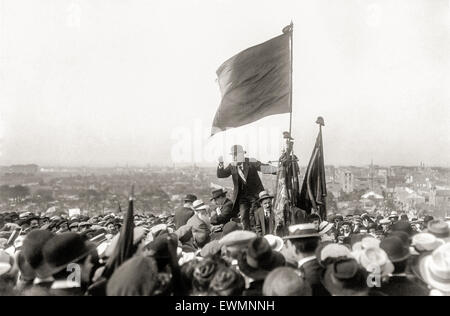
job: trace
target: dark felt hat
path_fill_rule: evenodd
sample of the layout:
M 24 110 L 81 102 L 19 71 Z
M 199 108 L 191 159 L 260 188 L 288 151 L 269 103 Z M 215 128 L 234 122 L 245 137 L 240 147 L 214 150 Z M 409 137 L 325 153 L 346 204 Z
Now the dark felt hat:
M 355 259 L 343 258 L 328 266 L 322 278 L 322 282 L 326 288 L 332 295 L 349 296 L 355 295 L 361 292 L 368 290 L 367 285 L 367 273 L 358 263 Z
M 48 273 L 45 277 L 55 274 L 66 268 L 68 264 L 78 262 L 90 254 L 93 250 L 80 234 L 71 232 L 67 232 L 55 236 L 47 241 L 44 246 L 42 252 L 45 263 L 48 267 Z
M 184 199 L 185 202 L 191 202 L 191 203 L 195 201 L 196 199 L 197 201 L 197 197 L 195 195 L 191 194 L 187 194 Z
M 281 253 L 272 250 L 267 240 L 262 237 L 257 237 L 249 242 L 247 252 L 243 252 L 238 261 L 239 269 L 247 276 L 255 280 L 262 280 L 275 268 L 285 265 L 286 261 L 284 257 Z
M 212 198 L 210 199 L 211 201 L 219 197 L 224 196 L 227 194 L 227 191 L 223 190 L 223 188 L 222 188 L 212 191 Z
M 29 233 L 23 242 L 22 251 L 24 258 L 36 272 L 37 276 L 43 278 L 49 273 L 48 268 L 44 263 L 43 253 L 42 252 L 43 248 L 47 241 L 56 236 L 51 232 L 47 230 L 34 230 Z

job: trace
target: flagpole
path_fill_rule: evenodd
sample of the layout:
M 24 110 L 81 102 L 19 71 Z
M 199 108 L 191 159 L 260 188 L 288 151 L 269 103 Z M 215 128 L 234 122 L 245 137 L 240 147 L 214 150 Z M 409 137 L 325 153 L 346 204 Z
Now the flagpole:
M 290 112 L 289 131 L 289 135 L 291 135 L 292 123 L 292 116 L 293 92 L 293 23 L 291 19 L 290 29 L 291 27 L 290 38 L 290 86 L 290 94 L 289 99 L 290 105 Z

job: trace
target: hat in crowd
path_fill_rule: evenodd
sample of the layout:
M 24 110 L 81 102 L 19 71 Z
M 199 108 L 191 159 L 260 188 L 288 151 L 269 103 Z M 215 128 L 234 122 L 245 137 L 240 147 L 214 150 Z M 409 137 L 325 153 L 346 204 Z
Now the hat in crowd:
M 242 275 L 233 268 L 221 267 L 215 274 L 210 283 L 210 290 L 214 293 L 220 296 L 240 296 L 245 288 L 245 281 Z
M 258 201 L 261 202 L 266 199 L 271 199 L 274 197 L 272 196 L 266 191 L 261 191 L 259 194 Z
M 434 217 L 430 215 L 426 215 L 425 217 L 424 215 L 423 222 L 426 224 L 430 221 L 434 219 Z
M 166 224 L 158 224 L 154 226 L 150 229 L 150 232 L 155 238 L 160 235 L 164 233 L 172 233 Z
M 58 230 L 61 226 L 65 225 L 68 225 L 68 221 L 63 219 L 62 219 L 58 221 L 55 225 Z
M 268 241 L 268 242 L 273 251 L 281 251 L 284 245 L 283 239 L 281 237 L 270 234 L 268 234 L 263 237 Z
M 365 294 L 368 292 L 367 281 L 367 273 L 358 263 L 355 259 L 343 258 L 328 266 L 322 278 L 322 282 L 325 287 L 332 295 L 341 296 L 352 296 L 360 294 Z
M 366 236 L 362 238 L 361 242 L 364 249 L 374 247 L 376 248 L 379 247 L 380 243 L 380 240 L 371 236 Z
M 353 258 L 351 251 L 345 246 L 341 244 L 337 244 L 331 242 L 322 247 L 318 247 L 317 256 L 316 256 L 318 261 L 321 266 L 325 267 L 329 264 L 340 258 Z
M 419 266 L 420 274 L 423 280 L 431 287 L 440 291 L 445 292 L 443 293 L 450 296 L 450 243 L 447 243 L 440 246 L 436 249 L 430 254 L 423 257 L 419 262 Z
M 25 219 L 29 217 L 30 216 L 32 216 L 32 213 L 30 212 L 24 212 L 20 214 L 19 215 L 19 219 Z
M 76 263 L 89 255 L 93 249 L 89 245 L 83 238 L 81 235 L 73 232 L 65 232 L 67 233 L 57 234 L 46 242 L 42 250 L 44 261 L 47 266 L 49 274 L 44 277 L 48 277 L 57 273 L 66 268 L 67 264 L 72 263 Z
M 225 236 L 229 233 L 234 232 L 232 231 L 242 230 L 241 226 L 237 223 L 233 221 L 229 221 L 224 225 L 222 229 L 222 233 L 221 237 L 223 238 Z
M 185 202 L 191 202 L 191 203 L 195 201 L 196 199 L 197 201 L 197 197 L 195 195 L 191 194 L 187 194 L 184 199 Z
M 427 232 L 428 232 L 439 238 L 448 238 L 450 235 L 450 230 L 448 225 L 445 221 L 438 219 L 434 220 L 430 220 L 427 225 Z
M 125 262 L 115 270 L 108 282 L 106 288 L 106 292 L 108 296 L 151 296 L 155 291 L 158 285 L 158 269 L 156 261 L 151 257 L 135 256 Z
M 282 238 L 285 239 L 298 239 L 305 238 L 320 237 L 320 235 L 317 230 L 315 225 L 313 223 L 309 223 L 307 224 L 301 224 L 293 225 L 289 226 L 288 231 L 289 229 L 289 235 Z
M 395 211 L 391 211 L 390 216 L 389 214 L 389 218 L 393 218 L 397 217 L 398 219 L 398 213 Z
M 318 230 L 320 235 L 324 235 L 325 234 L 329 231 L 334 227 L 334 224 L 327 221 L 324 221 L 319 224 L 319 228 Z
M 386 225 L 391 223 L 391 222 L 388 218 L 384 218 L 379 221 L 380 225 Z
M 233 145 L 230 150 L 230 154 L 232 155 L 236 155 L 240 153 L 246 153 L 241 145 Z
M 24 255 L 23 255 L 22 251 L 18 251 L 16 254 L 15 258 L 16 260 L 17 266 L 20 272 L 21 278 L 26 281 L 33 281 L 36 277 L 36 273 L 35 271 L 25 259 Z
M 257 237 L 250 241 L 246 252 L 242 253 L 238 261 L 240 271 L 241 271 L 247 276 L 255 280 L 263 280 L 268 274 L 268 273 L 277 267 L 284 266 L 286 261 L 282 254 L 272 250 L 267 240 L 262 237 Z
M 208 209 L 208 205 L 204 204 L 203 200 L 199 199 L 193 202 L 193 207 L 195 211 L 205 210 Z
M 71 229 L 80 227 L 79 226 L 79 222 L 77 221 L 72 221 L 69 225 L 70 230 Z
M 264 282 L 263 289 L 263 296 L 312 296 L 312 290 L 308 283 L 292 268 L 288 267 L 278 267 L 269 273 L 266 278 Z
M 202 248 L 204 246 L 209 242 L 210 242 L 211 238 L 209 232 L 204 231 L 200 230 L 194 230 L 193 232 L 193 236 L 194 240 L 198 247 Z
M 445 243 L 442 239 L 438 239 L 437 237 L 432 234 L 423 232 L 424 233 L 419 233 L 413 236 L 412 239 L 412 246 L 419 252 L 426 252 L 435 250 L 437 248 Z
M 220 253 L 221 251 L 222 246 L 219 242 L 219 240 L 212 240 L 204 246 L 202 248 L 200 252 L 200 256 L 204 258 L 212 256 L 216 256 L 215 255 Z
M 224 196 L 228 193 L 222 188 L 218 188 L 220 189 L 213 190 L 212 193 L 212 198 L 209 200 L 211 201 L 222 196 Z
M 395 236 L 389 236 L 382 240 L 380 244 L 380 248 L 384 250 L 388 256 L 389 260 L 394 263 L 403 261 L 407 260 L 410 256 L 409 248 L 407 247 L 399 237 Z
M 241 230 L 237 230 L 229 233 L 220 239 L 220 244 L 228 247 L 231 246 L 247 246 L 250 240 L 251 240 L 257 237 L 256 233 L 252 231 Z
M 392 225 L 390 229 L 392 230 L 390 231 L 401 231 L 407 233 L 410 237 L 414 232 L 411 225 L 409 221 L 401 220 Z
M 388 235 L 389 237 L 394 236 L 400 238 L 400 239 L 404 245 L 404 246 L 409 247 L 411 243 L 411 239 L 409 235 L 406 233 L 402 231 L 390 231 Z
M 9 272 L 13 266 L 14 265 L 14 261 L 12 257 L 5 251 L 4 250 L 0 250 L 0 276 L 5 274 Z
M 23 241 L 22 250 L 23 257 L 36 272 L 37 276 L 44 278 L 48 273 L 47 265 L 44 264 L 44 260 L 42 251 L 44 246 L 46 242 L 55 236 L 55 234 L 49 231 L 45 230 L 34 230 L 29 233 Z
M 390 274 L 394 271 L 394 266 L 383 249 L 376 247 L 372 247 L 364 249 L 360 252 L 354 254 L 356 258 L 361 265 L 361 266 L 365 268 L 367 272 L 372 273 L 381 273 L 382 276 L 386 276 Z
M 193 281 L 192 283 L 195 290 L 199 292 L 207 291 L 209 287 L 211 282 L 215 275 L 218 269 L 218 264 L 215 260 L 211 259 L 206 259 L 199 262 L 194 269 L 193 274 Z

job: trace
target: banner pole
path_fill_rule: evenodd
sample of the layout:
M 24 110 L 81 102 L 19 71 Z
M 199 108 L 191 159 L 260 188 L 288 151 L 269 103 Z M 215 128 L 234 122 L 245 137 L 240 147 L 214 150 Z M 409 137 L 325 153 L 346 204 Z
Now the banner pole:
M 292 125 L 292 116 L 293 92 L 293 23 L 291 19 L 291 23 L 290 25 L 291 29 L 290 36 L 290 82 L 290 94 L 289 99 L 290 105 L 290 112 L 289 131 L 289 135 L 291 135 Z

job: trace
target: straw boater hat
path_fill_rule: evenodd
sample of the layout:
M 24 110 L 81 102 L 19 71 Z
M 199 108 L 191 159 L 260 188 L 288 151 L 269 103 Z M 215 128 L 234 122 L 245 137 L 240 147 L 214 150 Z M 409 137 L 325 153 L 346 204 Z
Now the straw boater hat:
M 442 239 L 439 239 L 435 236 L 429 233 L 418 233 L 412 237 L 412 245 L 417 251 L 422 252 L 432 251 L 445 243 Z
M 450 243 L 442 245 L 433 251 L 433 253 L 423 257 L 421 261 L 420 259 L 419 266 L 420 274 L 422 278 L 427 284 L 433 288 L 443 292 L 448 295 L 450 292 Z
M 289 235 L 282 238 L 286 240 L 295 239 L 300 239 L 305 238 L 320 237 L 320 235 L 317 230 L 314 224 L 313 223 L 310 223 L 306 224 L 300 224 L 289 226 Z
M 195 211 L 199 211 L 208 209 L 209 207 L 205 204 L 204 203 L 201 199 L 197 200 L 193 202 L 193 207 Z
M 322 235 L 326 234 L 329 231 L 334 227 L 334 224 L 332 223 L 326 222 L 328 221 L 324 221 L 319 224 L 319 234 Z
M 261 202 L 266 199 L 271 199 L 274 197 L 272 196 L 266 191 L 261 191 L 259 194 L 259 196 L 258 201 Z
M 264 237 L 268 242 L 272 249 L 276 251 L 281 251 L 284 245 L 283 240 L 281 237 L 270 234 L 266 235 Z
M 247 246 L 250 240 L 251 240 L 257 237 L 257 234 L 251 231 L 240 230 L 236 230 L 229 233 L 220 239 L 220 244 L 228 247 L 235 246 Z

